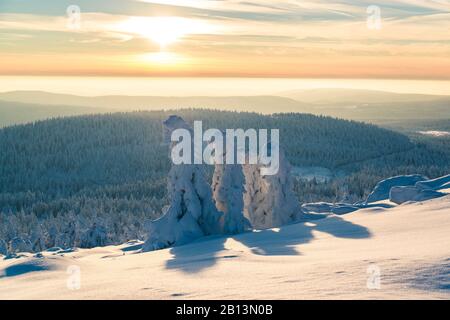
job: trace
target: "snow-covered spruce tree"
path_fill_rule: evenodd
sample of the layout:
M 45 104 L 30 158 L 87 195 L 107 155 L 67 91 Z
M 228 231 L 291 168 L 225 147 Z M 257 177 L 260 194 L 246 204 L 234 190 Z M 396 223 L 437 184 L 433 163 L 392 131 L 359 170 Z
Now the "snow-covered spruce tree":
M 80 240 L 81 242 L 80 246 L 83 248 L 92 248 L 100 246 L 105 246 L 108 242 L 107 232 L 106 228 L 102 225 L 98 223 L 94 222 L 94 223 L 91 228 L 90 228 L 84 233 L 82 235 Z
M 41 226 L 38 222 L 32 230 L 30 239 L 32 247 L 33 252 L 40 252 L 46 249 L 45 242 L 45 236 Z
M 73 247 L 75 245 L 77 236 L 77 230 L 76 223 L 74 220 L 70 220 L 65 224 L 60 224 L 58 232 L 55 237 L 55 247 L 65 248 L 64 249 Z M 82 243 L 80 247 L 84 247 Z M 85 246 L 88 247 L 90 246 Z
M 3 239 L 0 239 L 0 255 L 6 255 L 4 256 L 8 255 L 8 247 L 6 243 Z
M 30 240 L 25 237 L 14 237 L 9 243 L 9 252 L 12 253 L 27 252 L 31 252 L 32 250 L 32 245 L 30 241 Z
M 147 226 L 149 234 L 149 236 L 143 247 L 143 251 L 149 251 L 161 249 L 171 246 L 184 244 L 202 236 L 207 235 L 220 233 L 220 226 L 219 221 L 222 214 L 217 209 L 213 201 L 211 187 L 207 181 L 204 169 L 201 165 L 187 164 L 179 164 L 172 166 L 168 176 L 168 192 L 170 204 L 163 216 L 157 220 L 149 222 Z M 182 128 L 189 130 L 192 137 L 192 128 L 181 118 L 177 116 L 171 116 L 164 123 L 164 127 L 166 139 L 169 140 L 171 135 L 174 130 Z M 170 154 L 175 144 L 173 142 L 170 147 Z
M 298 201 L 293 190 L 293 179 L 290 173 L 291 167 L 283 152 L 280 147 L 279 154 L 279 169 L 276 174 L 263 176 L 261 173 L 262 164 L 248 164 L 244 165 L 244 173 L 246 181 L 245 187 L 246 191 L 244 197 L 244 213 L 254 228 L 261 229 L 277 227 L 290 223 L 300 219 L 302 212 Z
M 244 215 L 244 202 L 243 198 L 245 181 L 242 165 L 234 164 L 220 164 L 216 163 L 212 183 L 213 194 L 217 209 L 225 214 L 220 220 L 223 233 L 228 234 L 236 234 L 244 232 L 251 229 L 251 225 L 247 218 Z M 225 154 L 222 154 L 222 158 L 225 159 Z
M 48 249 L 56 246 L 56 238 L 58 237 L 59 231 L 57 227 L 56 219 L 50 222 L 48 227 L 47 228 L 47 236 L 45 246 Z

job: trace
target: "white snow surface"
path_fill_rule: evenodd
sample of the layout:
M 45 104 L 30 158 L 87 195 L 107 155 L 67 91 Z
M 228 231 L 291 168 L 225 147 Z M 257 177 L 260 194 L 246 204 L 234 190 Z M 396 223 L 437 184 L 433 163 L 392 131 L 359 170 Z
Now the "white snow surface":
M 413 175 L 404 175 L 393 177 L 380 181 L 369 195 L 365 203 L 371 203 L 384 200 L 389 199 L 390 190 L 394 187 L 407 186 L 413 186 L 418 182 L 425 181 L 429 179 L 419 174 L 415 174 Z
M 416 183 L 416 187 L 420 188 L 421 189 L 432 189 L 436 190 L 445 189 L 450 187 L 450 175 L 445 175 L 447 176 L 440 177 L 438 178 L 425 181 L 420 181 Z
M 391 188 L 390 193 L 389 200 L 397 204 L 402 204 L 409 201 L 423 201 L 443 196 L 446 194 L 429 189 L 423 190 L 415 186 L 400 186 Z
M 402 204 L 409 201 L 423 201 L 431 199 L 440 197 L 446 194 L 438 191 L 446 189 L 450 186 L 450 175 L 445 176 L 434 179 L 422 181 L 417 182 L 414 186 L 395 186 L 390 189 L 389 200 L 397 204 Z
M 432 130 L 428 131 L 419 131 L 420 134 L 425 135 L 436 137 L 443 137 L 450 136 L 450 132 L 446 131 Z
M 423 202 L 402 204 L 388 209 L 376 206 L 363 209 L 341 216 L 331 214 L 322 219 L 294 224 L 279 228 L 230 236 L 207 237 L 183 246 L 139 254 L 142 243 L 134 242 L 123 245 L 73 250 L 50 250 L 39 255 L 25 254 L 18 258 L 0 259 L 0 299 L 255 299 L 411 299 L 415 298 L 436 299 L 450 299 L 450 195 Z M 68 289 L 67 283 L 70 279 L 73 266 L 80 267 L 80 289 Z M 380 289 L 369 289 L 367 284 L 375 267 L 380 273 Z

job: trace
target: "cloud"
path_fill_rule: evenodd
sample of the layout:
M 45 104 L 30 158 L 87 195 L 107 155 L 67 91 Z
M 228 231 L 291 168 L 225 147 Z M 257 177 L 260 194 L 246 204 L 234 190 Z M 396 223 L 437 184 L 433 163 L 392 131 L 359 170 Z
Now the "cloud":
M 247 74 L 268 72 L 277 66 L 282 74 L 289 74 L 306 70 L 312 74 L 315 64 L 320 71 L 341 72 L 346 66 L 354 73 L 378 74 L 376 68 L 380 66 L 404 66 L 407 61 L 418 74 L 426 73 L 428 60 L 424 60 L 426 56 L 432 57 L 445 68 L 450 68 L 450 0 L 399 0 L 393 1 L 377 0 L 376 4 L 381 10 L 381 30 L 371 30 L 367 28 L 367 7 L 375 2 L 371 0 L 282 0 L 77 0 L 81 10 L 80 28 L 69 28 L 66 9 L 74 1 L 26 0 L 0 0 L 0 47 L 9 53 L 53 54 L 52 59 L 60 52 L 72 50 L 74 59 L 76 53 L 89 54 L 90 60 L 101 62 L 102 56 L 111 54 L 108 65 L 101 70 L 111 66 L 117 69 L 119 64 L 113 61 L 114 54 L 120 54 L 120 63 L 126 60 L 129 65 L 133 56 L 160 51 L 159 45 L 167 45 L 174 53 L 191 58 L 193 72 L 218 74 L 222 72 L 237 73 L 242 69 Z M 95 68 L 95 63 L 90 63 L 89 68 Z

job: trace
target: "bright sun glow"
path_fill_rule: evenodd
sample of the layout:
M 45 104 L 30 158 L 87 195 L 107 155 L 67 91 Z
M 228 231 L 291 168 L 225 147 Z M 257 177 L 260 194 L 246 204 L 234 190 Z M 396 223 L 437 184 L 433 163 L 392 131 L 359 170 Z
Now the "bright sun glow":
M 155 64 L 178 64 L 182 63 L 185 59 L 184 60 L 181 56 L 171 52 L 160 51 L 162 52 L 158 52 L 146 54 L 141 56 L 141 60 Z
M 123 22 L 119 26 L 119 30 L 124 32 L 138 34 L 147 38 L 158 44 L 162 48 L 163 48 L 177 41 L 181 38 L 189 34 L 197 34 L 207 32 L 207 25 L 196 20 L 178 17 L 132 17 Z

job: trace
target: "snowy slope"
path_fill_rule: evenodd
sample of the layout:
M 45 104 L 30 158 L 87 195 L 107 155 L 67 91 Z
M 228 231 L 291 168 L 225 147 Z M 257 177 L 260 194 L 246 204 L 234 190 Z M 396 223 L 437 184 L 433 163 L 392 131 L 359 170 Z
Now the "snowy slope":
M 450 298 L 450 196 L 418 203 L 400 205 L 390 209 L 376 208 L 363 209 L 343 216 L 331 215 L 324 219 L 287 226 L 281 228 L 226 237 L 207 238 L 185 246 L 147 253 L 138 253 L 139 244 L 89 249 L 66 253 L 45 252 L 43 258 L 25 257 L 16 259 L 0 260 L 0 299 L 28 298 L 47 299 L 180 299 L 256 299 L 272 298 L 279 299 L 351 299 L 388 298 L 399 299 L 422 298 Z M 68 289 L 67 284 L 73 266 L 80 268 L 81 289 L 76 290 Z M 381 289 L 368 289 L 367 281 L 374 270 L 380 272 Z

